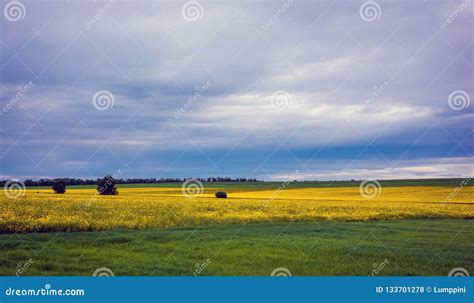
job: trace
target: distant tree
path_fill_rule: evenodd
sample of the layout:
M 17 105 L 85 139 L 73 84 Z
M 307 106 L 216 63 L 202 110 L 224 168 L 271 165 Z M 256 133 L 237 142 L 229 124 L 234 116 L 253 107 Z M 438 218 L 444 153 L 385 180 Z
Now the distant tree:
M 60 194 L 64 194 L 66 190 L 66 183 L 64 180 L 60 179 L 56 179 L 52 181 L 54 182 L 53 183 L 52 188 L 53 189 L 55 193 Z
M 226 192 L 216 192 L 215 195 L 216 198 L 227 198 L 227 196 Z
M 98 180 L 97 185 L 97 190 L 100 195 L 117 195 L 118 191 L 116 187 L 115 188 L 116 182 L 116 181 L 111 175 L 107 175 L 103 178 Z

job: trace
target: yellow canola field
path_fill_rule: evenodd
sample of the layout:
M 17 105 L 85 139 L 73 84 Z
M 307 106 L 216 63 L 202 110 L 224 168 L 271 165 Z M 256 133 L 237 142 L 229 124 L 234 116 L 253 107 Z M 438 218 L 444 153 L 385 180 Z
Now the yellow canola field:
M 99 196 L 94 189 L 68 189 L 64 195 L 53 194 L 51 190 L 27 190 L 25 195 L 16 199 L 9 199 L 3 194 L 0 199 L 0 232 L 65 231 L 85 231 L 124 228 L 140 229 L 156 227 L 201 226 L 213 224 L 238 224 L 254 222 L 338 221 L 352 221 L 433 218 L 453 218 L 470 219 L 474 218 L 474 187 L 466 187 L 456 193 L 452 187 L 433 186 L 427 187 L 416 186 L 412 187 L 385 187 L 375 198 L 364 198 L 356 187 L 290 189 L 278 191 L 270 190 L 228 192 L 228 199 L 215 199 L 212 194 L 218 189 L 207 188 L 203 194 L 194 198 L 182 197 L 181 188 L 119 188 L 119 196 Z

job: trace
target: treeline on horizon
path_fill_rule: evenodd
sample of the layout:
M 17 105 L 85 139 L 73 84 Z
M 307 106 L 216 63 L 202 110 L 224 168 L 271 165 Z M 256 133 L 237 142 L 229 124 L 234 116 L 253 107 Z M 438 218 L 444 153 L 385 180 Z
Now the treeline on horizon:
M 253 182 L 257 183 L 270 182 L 253 178 L 241 178 L 219 177 L 210 177 L 208 178 L 138 178 L 128 179 L 114 178 L 114 182 L 117 184 L 141 184 L 164 183 L 182 183 L 188 180 L 197 180 L 201 182 Z M 69 185 L 97 185 L 101 178 L 93 179 L 65 178 L 43 178 L 37 180 L 27 179 L 23 182 L 25 186 L 53 186 L 56 181 L 62 180 L 66 186 Z M 440 182 L 455 183 L 467 180 L 470 185 L 472 182 L 472 177 L 468 177 L 466 178 L 430 178 L 408 179 L 379 179 L 377 180 L 383 183 L 390 182 L 415 182 L 419 183 L 430 182 L 438 183 Z M 282 182 L 315 183 L 359 183 L 365 179 L 349 179 L 347 180 L 297 180 L 275 181 L 269 181 L 272 182 Z M 4 186 L 10 180 L 0 180 L 0 186 Z
M 197 180 L 201 182 L 263 182 L 262 180 L 258 180 L 254 178 L 241 178 L 219 177 L 211 177 L 207 178 L 159 178 L 161 179 L 153 178 L 115 179 L 116 184 L 138 184 L 161 183 L 181 183 L 187 180 Z M 66 185 L 96 185 L 101 178 L 93 179 L 63 178 L 56 178 L 52 179 L 48 178 L 44 178 L 37 180 L 28 179 L 23 182 L 25 186 L 51 186 L 58 180 L 64 181 Z M 4 186 L 8 180 L 0 180 L 0 186 Z

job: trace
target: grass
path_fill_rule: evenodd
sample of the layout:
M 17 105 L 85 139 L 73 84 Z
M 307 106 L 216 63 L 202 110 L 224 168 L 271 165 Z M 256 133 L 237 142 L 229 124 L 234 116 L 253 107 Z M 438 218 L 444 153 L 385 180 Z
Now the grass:
M 25 275 L 91 275 L 97 268 L 108 267 L 117 275 L 207 275 L 230 276 L 238 275 L 267 276 L 276 268 L 287 268 L 294 275 L 401 275 L 430 275 L 443 276 L 455 267 L 462 267 L 474 273 L 473 242 L 474 186 L 460 186 L 460 180 L 394 180 L 381 182 L 382 188 L 368 193 L 370 200 L 360 193 L 359 182 L 299 182 L 284 184 L 277 182 L 251 183 L 204 183 L 204 192 L 191 200 L 183 196 L 180 183 L 119 185 L 119 196 L 98 196 L 94 186 L 68 187 L 64 195 L 54 194 L 50 188 L 28 188 L 24 196 L 17 199 L 0 197 L 0 275 L 15 275 L 20 268 Z M 215 191 L 227 191 L 229 199 L 215 199 Z
M 239 190 L 243 189 L 258 190 L 274 190 L 281 186 L 284 182 L 278 181 L 265 182 L 202 182 L 205 188 L 219 188 L 223 190 Z M 464 179 L 456 178 L 451 179 L 412 179 L 390 180 L 380 180 L 381 187 L 419 186 L 443 186 L 454 187 L 458 186 Z M 303 182 L 299 181 L 286 183 L 285 187 L 290 189 L 307 188 L 326 188 L 331 187 L 335 188 L 342 187 L 359 187 L 361 183 L 360 181 L 311 181 Z M 164 183 L 129 184 L 119 184 L 118 188 L 177 188 L 181 187 L 182 183 L 174 182 L 168 182 Z M 97 185 L 70 185 L 68 189 L 95 189 Z M 32 186 L 34 187 L 27 187 L 32 190 L 39 189 L 52 189 L 48 186 Z M 469 179 L 469 185 L 472 186 L 472 181 Z
M 378 275 L 424 276 L 428 275 L 443 276 L 456 267 L 462 267 L 473 273 L 474 267 L 473 245 L 474 241 L 473 220 L 403 220 L 372 222 L 309 222 L 272 224 L 220 225 L 192 228 L 166 228 L 141 230 L 119 230 L 95 232 L 8 234 L 0 235 L 0 275 L 15 275 L 16 270 L 31 258 L 33 262 L 24 275 L 81 275 L 90 276 L 98 267 L 109 267 L 116 275 L 193 275 L 198 267 L 204 268 L 202 275 L 247 275 L 268 276 L 276 268 L 283 267 L 289 269 L 293 275 L 372 275 L 373 269 L 385 263 Z

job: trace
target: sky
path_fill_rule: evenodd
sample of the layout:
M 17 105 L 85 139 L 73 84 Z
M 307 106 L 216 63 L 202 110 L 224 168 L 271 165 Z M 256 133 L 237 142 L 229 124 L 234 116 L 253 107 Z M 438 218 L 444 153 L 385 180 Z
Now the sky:
M 474 172 L 473 96 L 474 80 L 474 4 L 470 1 L 124 1 L 21 1 L 1 1 L 3 13 L 0 17 L 0 178 L 36 179 L 47 177 L 93 178 L 118 172 L 122 178 L 147 177 L 200 177 L 221 176 L 255 178 L 266 180 L 325 180 L 466 177 Z

